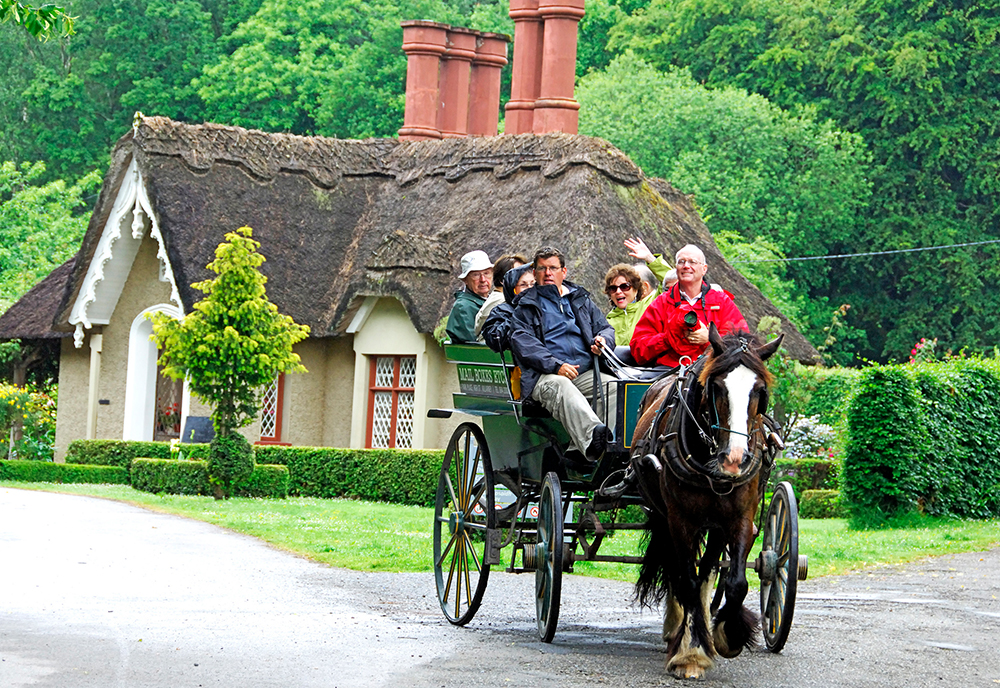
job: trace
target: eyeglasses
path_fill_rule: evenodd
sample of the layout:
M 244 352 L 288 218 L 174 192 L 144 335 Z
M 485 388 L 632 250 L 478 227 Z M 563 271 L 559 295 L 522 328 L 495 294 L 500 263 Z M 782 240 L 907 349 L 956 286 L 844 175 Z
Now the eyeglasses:
M 702 261 L 695 260 L 681 259 L 676 262 L 677 267 L 686 266 L 697 266 L 702 264 Z
M 566 268 L 563 267 L 537 266 L 536 266 L 533 271 L 548 274 L 554 274 Z
M 632 285 L 628 283 L 623 283 L 625 284 L 609 285 L 606 288 L 606 293 L 612 294 L 618 291 L 626 292 L 632 289 Z

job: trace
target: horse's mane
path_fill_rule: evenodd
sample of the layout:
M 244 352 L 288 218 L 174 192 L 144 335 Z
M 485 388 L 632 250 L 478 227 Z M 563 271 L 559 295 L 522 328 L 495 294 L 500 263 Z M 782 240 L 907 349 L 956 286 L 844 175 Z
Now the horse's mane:
M 727 373 L 742 364 L 762 379 L 766 386 L 770 387 L 773 381 L 770 373 L 756 350 L 764 344 L 758 336 L 744 330 L 728 334 L 722 338 L 723 350 L 721 354 L 716 356 L 713 347 L 709 347 L 703 367 L 698 376 L 699 383 L 704 387 L 711 378 Z

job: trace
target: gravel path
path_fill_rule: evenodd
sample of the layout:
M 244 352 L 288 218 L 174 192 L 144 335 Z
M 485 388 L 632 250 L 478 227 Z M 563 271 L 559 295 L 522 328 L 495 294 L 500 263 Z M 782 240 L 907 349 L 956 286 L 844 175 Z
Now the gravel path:
M 535 634 L 532 575 L 492 574 L 482 608 L 469 627 L 451 627 L 439 612 L 430 574 L 367 574 L 328 568 L 275 550 L 258 541 L 201 523 L 98 499 L 0 488 L 0 686 L 121 687 L 224 686 L 228 687 L 529 686 L 627 685 L 631 688 L 675 683 L 664 674 L 658 614 L 632 609 L 628 584 L 576 576 L 564 577 L 563 603 L 555 643 L 542 645 Z M 1000 684 L 1000 549 L 800 583 L 794 626 L 783 654 L 755 651 L 720 663 L 703 684 L 717 686 L 993 686 Z

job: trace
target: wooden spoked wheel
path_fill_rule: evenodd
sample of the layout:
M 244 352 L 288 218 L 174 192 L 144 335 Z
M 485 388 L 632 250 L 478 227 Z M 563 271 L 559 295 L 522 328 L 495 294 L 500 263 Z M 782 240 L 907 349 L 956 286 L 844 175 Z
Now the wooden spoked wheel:
M 562 500 L 560 480 L 554 472 L 548 472 L 543 481 L 539 501 L 537 528 L 536 561 L 536 614 L 539 637 L 544 642 L 549 643 L 553 638 L 557 627 L 561 594 L 561 585 L 564 549 Z
M 461 625 L 468 623 L 479 609 L 489 576 L 488 532 L 495 528 L 494 481 L 489 452 L 482 430 L 474 423 L 464 423 L 456 429 L 449 442 L 440 474 L 436 498 L 433 541 L 434 571 L 439 602 L 445 615 L 452 624 Z
M 764 522 L 762 548 L 759 563 L 762 621 L 762 628 L 766 647 L 770 652 L 779 653 L 784 646 L 792 623 L 799 570 L 797 505 L 792 486 L 787 482 L 781 482 L 775 490 Z

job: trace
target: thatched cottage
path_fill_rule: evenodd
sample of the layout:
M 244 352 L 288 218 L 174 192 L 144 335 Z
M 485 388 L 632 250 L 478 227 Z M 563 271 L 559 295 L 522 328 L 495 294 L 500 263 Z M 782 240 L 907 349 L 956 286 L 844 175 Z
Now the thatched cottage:
M 311 328 L 311 336 L 296 347 L 308 372 L 277 380 L 259 423 L 248 430 L 255 440 L 301 445 L 442 447 L 454 423 L 425 417 L 428 408 L 450 405 L 458 380 L 432 333 L 453 302 L 458 260 L 467 250 L 484 249 L 493 257 L 513 250 L 529 253 L 542 244 L 560 245 L 569 257 L 569 275 L 600 299 L 606 267 L 627 258 L 622 239 L 639 234 L 654 250 L 671 254 L 687 242 L 705 247 L 711 279 L 730 290 L 752 326 L 769 314 L 783 319 L 787 349 L 797 358 L 810 359 L 816 351 L 760 292 L 724 261 L 689 199 L 662 180 L 648 179 L 624 154 L 603 140 L 567 134 L 496 136 L 418 141 L 387 139 L 355 141 L 267 133 L 211 124 L 188 125 L 157 117 L 138 117 L 133 131 L 119 141 L 80 251 L 0 317 L 0 337 L 39 342 L 61 338 L 56 457 L 76 438 L 152 439 L 177 433 L 187 416 L 205 416 L 207 412 L 181 385 L 160 377 L 147 314 L 158 310 L 182 317 L 202 295 L 189 285 L 210 276 L 205 267 L 226 232 L 247 224 L 261 243 L 269 296 L 283 312 Z

